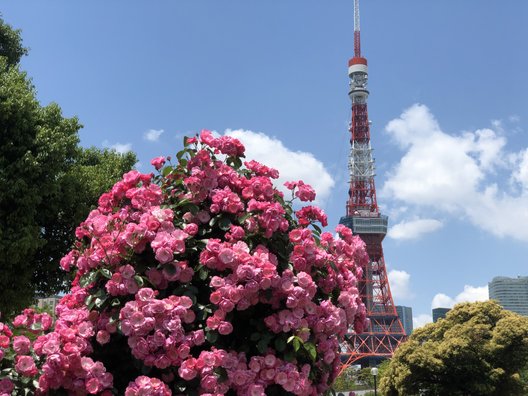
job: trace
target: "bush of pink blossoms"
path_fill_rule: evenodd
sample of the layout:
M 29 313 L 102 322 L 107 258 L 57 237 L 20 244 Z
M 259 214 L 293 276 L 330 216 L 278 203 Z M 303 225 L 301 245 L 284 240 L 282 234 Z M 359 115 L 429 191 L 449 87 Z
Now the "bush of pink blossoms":
M 326 227 L 327 217 L 318 207 L 306 206 L 294 211 L 292 200 L 310 201 L 315 198 L 314 189 L 300 181 L 285 184 L 292 193 L 288 202 L 272 183 L 278 172 L 254 161 L 242 162 L 244 148 L 238 140 L 228 137 L 215 138 L 209 131 L 202 131 L 199 137 L 186 138 L 174 164 L 161 156 L 152 160 L 158 175 L 129 172 L 111 190 L 100 197 L 98 206 L 76 230 L 77 241 L 73 249 L 61 262 L 62 269 L 75 273 L 71 288 L 56 307 L 56 320 L 28 309 L 14 320 L 13 325 L 20 335 L 15 336 L 7 325 L 0 324 L 0 395 L 83 395 L 90 394 L 134 396 L 139 395 L 321 395 L 328 391 L 340 367 L 339 343 L 349 330 L 361 331 L 365 320 L 365 309 L 358 296 L 357 281 L 367 260 L 363 244 L 344 226 L 337 226 L 339 238 L 320 230 L 318 223 Z

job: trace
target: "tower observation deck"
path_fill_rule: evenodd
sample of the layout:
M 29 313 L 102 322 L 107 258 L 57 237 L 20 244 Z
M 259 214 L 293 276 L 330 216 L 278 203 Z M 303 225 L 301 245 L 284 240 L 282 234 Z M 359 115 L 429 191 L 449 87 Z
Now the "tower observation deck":
M 351 134 L 350 143 L 351 147 L 348 166 L 350 174 L 349 196 L 346 206 L 346 215 L 340 219 L 340 223 L 347 226 L 364 241 L 369 258 L 369 262 L 363 272 L 363 276 L 358 285 L 360 295 L 366 307 L 369 324 L 362 334 L 351 333 L 347 337 L 347 342 L 342 345 L 342 360 L 345 365 L 355 364 L 374 365 L 387 358 L 391 358 L 395 350 L 406 337 L 402 324 L 398 317 L 391 293 L 383 254 L 382 241 L 387 233 L 388 217 L 380 214 L 377 202 L 375 184 L 375 164 L 372 152 L 370 137 L 370 124 L 368 119 L 367 102 L 369 93 L 367 89 L 368 75 L 367 59 L 361 55 L 359 5 L 359 0 L 354 0 L 354 57 L 348 61 L 348 73 L 350 80 L 349 96 L 352 103 L 352 116 L 349 130 Z

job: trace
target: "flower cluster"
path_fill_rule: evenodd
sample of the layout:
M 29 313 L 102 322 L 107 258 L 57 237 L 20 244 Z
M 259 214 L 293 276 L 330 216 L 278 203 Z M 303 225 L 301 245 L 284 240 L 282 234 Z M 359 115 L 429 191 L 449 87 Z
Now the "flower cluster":
M 13 326 L 18 327 L 23 327 L 29 329 L 32 333 L 37 334 L 47 330 L 51 327 L 53 320 L 51 316 L 47 313 L 37 313 L 33 308 L 24 309 L 22 313 L 14 318 L 13 322 Z
M 138 376 L 134 381 L 130 383 L 125 392 L 125 396 L 141 396 L 145 395 L 154 396 L 169 396 L 172 394 L 169 388 L 164 382 L 157 378 L 150 378 L 146 376 Z
M 311 369 L 309 364 L 305 364 L 300 368 L 295 364 L 279 359 L 272 353 L 268 353 L 261 356 L 253 356 L 248 360 L 245 353 L 239 353 L 213 349 L 212 351 L 202 351 L 198 358 L 190 358 L 183 362 L 179 369 L 179 375 L 187 380 L 191 380 L 199 376 L 201 378 L 200 385 L 206 395 L 224 394 L 231 388 L 240 396 L 265 396 L 268 388 L 272 386 L 277 386 L 295 395 L 306 395 L 311 394 L 311 382 L 308 377 Z M 226 374 L 223 381 L 219 381 L 218 376 L 214 374 L 220 367 Z
M 0 374 L 0 396 L 24 386 L 39 396 L 63 390 L 71 394 L 179 395 L 190 394 L 214 395 L 233 394 L 255 396 L 270 394 L 319 395 L 327 392 L 340 366 L 339 343 L 351 328 L 361 332 L 365 321 L 365 309 L 359 297 L 357 283 L 367 259 L 363 243 L 345 226 L 337 227 L 338 237 L 320 230 L 317 224 L 326 225 L 327 219 L 323 211 L 315 206 L 301 207 L 295 212 L 271 181 L 279 176 L 277 171 L 255 161 L 242 162 L 245 147 L 236 139 L 203 131 L 199 136 L 185 139 L 184 148 L 176 156 L 178 162 L 172 165 L 170 157 L 158 157 L 151 161 L 158 175 L 129 172 L 99 199 L 99 205 L 76 230 L 77 240 L 72 251 L 61 260 L 61 268 L 76 272 L 71 289 L 56 308 L 57 319 L 53 326 L 51 316 L 26 310 L 12 323 L 29 332 L 13 337 L 8 326 L 0 325 L 0 359 L 8 348 L 12 356 L 12 368 L 7 375 Z M 313 188 L 301 181 L 286 183 L 293 196 L 303 202 L 316 199 Z
M 172 295 L 165 299 L 161 300 L 155 298 L 157 293 L 149 288 L 142 288 L 137 293 L 134 301 L 127 302 L 120 312 L 121 330 L 124 335 L 128 337 L 128 344 L 134 357 L 143 361 L 145 365 L 164 369 L 170 366 L 179 366 L 189 355 L 192 347 L 201 345 L 205 342 L 204 331 L 200 330 L 186 332 L 183 326 L 194 322 L 196 318 L 195 312 L 191 309 L 193 304 L 191 299 L 187 296 L 178 296 Z
M 42 374 L 38 381 L 39 385 L 38 390 L 41 394 L 52 390 L 62 388 L 74 393 L 83 393 L 98 394 L 104 390 L 112 387 L 113 376 L 107 370 L 102 362 L 95 361 L 89 356 L 93 351 L 91 340 L 95 334 L 95 327 L 92 319 L 82 300 L 76 304 L 71 301 L 59 304 L 57 308 L 58 317 L 53 331 L 37 338 L 33 344 L 34 352 L 43 359 Z M 83 295 L 82 291 L 78 290 L 77 294 Z

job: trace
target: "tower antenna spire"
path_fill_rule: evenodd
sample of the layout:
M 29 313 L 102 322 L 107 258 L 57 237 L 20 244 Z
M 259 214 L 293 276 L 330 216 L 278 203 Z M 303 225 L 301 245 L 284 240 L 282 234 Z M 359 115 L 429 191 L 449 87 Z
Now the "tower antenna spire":
M 359 4 L 359 0 L 354 0 L 354 57 L 360 58 L 361 56 L 360 30 L 360 19 Z

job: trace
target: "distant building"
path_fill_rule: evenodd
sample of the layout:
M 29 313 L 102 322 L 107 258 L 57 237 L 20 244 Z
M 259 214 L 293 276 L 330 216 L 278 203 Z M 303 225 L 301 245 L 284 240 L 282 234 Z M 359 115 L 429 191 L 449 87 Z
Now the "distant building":
M 37 300 L 37 304 L 38 308 L 46 308 L 50 310 L 50 312 L 55 313 L 55 309 L 57 305 L 61 298 L 60 296 L 53 296 L 49 297 L 43 298 L 38 298 Z
M 413 330 L 412 309 L 411 307 L 401 306 L 396 306 L 396 308 L 397 314 L 401 321 L 406 335 L 410 335 L 411 334 Z
M 446 314 L 450 311 L 450 308 L 434 308 L 432 311 L 433 322 L 437 323 L 438 319 L 445 318 Z
M 503 308 L 528 317 L 528 276 L 522 277 L 520 276 L 516 278 L 500 277 L 496 277 L 488 284 L 489 288 L 489 298 L 497 301 Z

